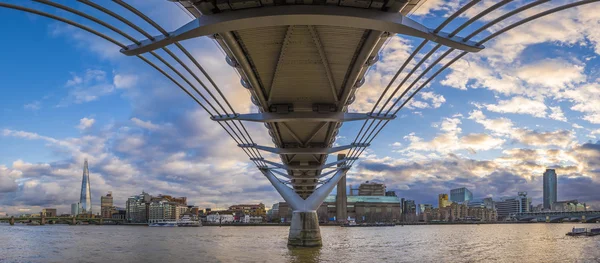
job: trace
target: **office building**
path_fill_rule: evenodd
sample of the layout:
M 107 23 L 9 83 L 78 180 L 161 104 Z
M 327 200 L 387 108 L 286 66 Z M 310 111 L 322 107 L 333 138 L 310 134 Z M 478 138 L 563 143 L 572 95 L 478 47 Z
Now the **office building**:
M 80 198 L 80 203 L 79 201 L 80 206 L 79 210 L 79 214 L 87 214 L 91 215 L 93 214 L 92 207 L 92 202 L 90 183 L 89 175 L 88 162 L 86 158 L 84 161 L 83 175 L 82 178 L 82 184 Z
M 347 217 L 358 222 L 368 222 L 372 223 L 379 222 L 397 222 L 401 221 L 401 203 L 399 198 L 394 196 L 347 196 Z M 317 213 L 320 223 L 337 222 L 337 207 L 336 196 L 328 196 L 317 210 Z M 279 218 L 281 222 L 290 222 L 292 215 L 292 211 L 288 204 L 284 202 L 280 202 L 278 206 Z
M 401 206 L 402 220 L 408 222 L 413 222 L 417 220 L 417 208 L 416 204 L 414 200 L 405 200 L 403 197 L 401 200 Z
M 552 207 L 552 211 L 565 212 L 572 212 L 585 211 L 587 210 L 586 205 L 585 203 L 579 203 L 578 200 L 569 200 L 567 201 L 558 201 L 553 203 Z
M 71 205 L 71 215 L 73 216 L 77 216 L 79 214 L 79 210 L 80 204 L 78 203 L 74 203 L 72 204 Z
M 450 201 L 449 200 L 448 194 L 439 194 L 438 197 L 438 208 L 441 208 L 449 206 L 452 202 Z
M 418 206 L 417 213 L 420 214 L 424 213 L 426 210 L 430 210 L 434 207 L 430 204 L 419 204 Z
M 480 199 L 473 199 L 469 201 L 468 202 L 468 207 L 478 207 L 490 209 L 495 209 L 495 205 L 493 199 L 490 197 L 486 198 Z
M 557 200 L 557 175 L 554 169 L 546 169 L 543 175 L 543 206 L 545 210 L 551 210 L 553 205 Z
M 101 196 L 101 217 L 104 218 L 112 218 L 112 213 L 116 211 L 113 205 L 113 201 L 112 192 L 108 192 L 106 196 Z
M 463 203 L 463 202 L 472 200 L 472 192 L 467 189 L 468 188 L 463 187 L 462 188 L 452 189 L 450 193 L 450 199 L 452 202 L 459 203 Z
M 57 217 L 57 209 L 53 208 L 44 208 L 46 209 L 42 209 L 42 214 L 47 217 Z
M 126 209 L 121 207 L 114 207 L 115 210 L 114 211 L 111 216 L 112 219 L 119 219 L 123 220 L 126 219 Z
M 149 216 L 149 205 L 151 201 L 151 196 L 147 193 L 143 192 L 139 195 L 133 196 L 129 198 L 126 203 L 126 220 L 130 223 L 147 223 Z
M 186 206 L 182 206 L 179 202 L 172 202 L 165 198 L 165 199 L 151 201 L 149 205 L 148 220 L 149 223 L 155 222 L 168 221 L 174 221 L 179 219 L 182 214 L 186 212 L 187 208 Z
M 386 191 L 385 194 L 385 196 L 397 196 L 395 191 Z
M 527 192 L 519 192 L 517 197 L 504 198 L 500 201 L 496 202 L 495 207 L 496 205 L 497 215 L 499 220 L 505 220 L 509 218 L 511 214 L 519 213 L 530 212 L 531 204 L 531 198 L 527 196 Z
M 245 204 L 233 205 L 229 207 L 229 211 L 233 211 L 235 213 L 240 213 L 244 215 L 257 216 L 259 216 L 265 218 L 266 216 L 266 209 L 264 204 L 260 203 L 258 204 Z
M 384 184 L 380 183 L 366 181 L 366 182 L 361 184 L 358 189 L 358 195 L 361 196 L 385 196 L 386 191 L 386 187 Z

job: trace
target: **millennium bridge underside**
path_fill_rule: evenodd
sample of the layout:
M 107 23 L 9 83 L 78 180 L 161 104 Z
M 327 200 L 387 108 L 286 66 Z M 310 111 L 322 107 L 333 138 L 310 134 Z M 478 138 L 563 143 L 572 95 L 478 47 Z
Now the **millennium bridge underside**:
M 410 14 L 426 0 L 306 0 L 302 1 L 264 0 L 171 0 L 195 17 L 192 21 L 171 32 L 167 31 L 148 16 L 123 0 L 113 0 L 119 10 L 107 9 L 101 1 L 79 0 L 76 8 L 48 0 L 32 0 L 87 20 L 86 25 L 38 9 L 0 2 L 0 6 L 39 15 L 66 23 L 104 39 L 118 46 L 124 55 L 136 56 L 163 75 L 184 92 L 209 114 L 216 125 L 220 125 L 272 184 L 294 211 L 288 244 L 300 246 L 318 246 L 322 245 L 316 212 L 318 207 L 379 133 L 418 92 L 448 67 L 469 53 L 483 51 L 485 43 L 514 28 L 536 19 L 570 8 L 599 1 L 586 0 L 557 5 L 548 0 L 526 1 L 496 0 L 493 5 L 485 5 L 478 14 L 470 14 L 462 23 L 450 23 L 484 1 L 468 1 L 436 27 L 430 28 L 409 18 Z M 214 80 L 202 67 L 202 58 L 194 57 L 180 41 L 199 37 L 211 37 L 225 53 L 224 61 L 239 72 L 241 87 L 250 93 L 249 99 L 258 108 L 256 113 L 237 113 Z M 369 112 L 349 112 L 349 108 L 356 99 L 356 92 L 364 84 L 366 71 L 379 60 L 379 52 L 387 41 L 396 34 L 422 39 L 406 61 L 397 61 L 396 73 L 384 89 Z M 340 128 L 347 121 L 363 121 L 362 127 L 350 145 L 333 146 Z M 272 140 L 272 145 L 257 145 L 245 126 L 245 122 L 263 122 Z M 122 15 L 123 11 L 135 16 L 161 34 L 153 35 Z M 86 6 L 112 17 L 110 23 L 77 8 Z M 110 36 L 100 32 L 97 27 L 111 31 Z M 494 19 L 480 20 L 491 13 L 495 13 Z M 137 31 L 139 38 L 126 34 L 132 30 Z M 519 20 L 526 10 L 529 16 Z M 123 44 L 115 36 L 129 41 Z M 262 154 L 279 158 L 265 158 Z

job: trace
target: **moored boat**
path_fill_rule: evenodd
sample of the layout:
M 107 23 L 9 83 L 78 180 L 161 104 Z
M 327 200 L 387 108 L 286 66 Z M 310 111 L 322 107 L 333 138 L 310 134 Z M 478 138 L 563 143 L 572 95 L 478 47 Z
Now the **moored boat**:
M 178 225 L 177 221 L 152 221 L 154 222 L 149 222 L 148 225 L 150 227 L 177 227 Z
M 199 227 L 203 225 L 198 220 L 194 220 L 190 215 L 185 215 L 177 222 L 177 226 L 180 227 Z
M 357 224 L 353 219 L 346 224 L 341 225 L 341 227 L 382 227 L 391 226 L 395 226 L 395 224 L 393 223 L 379 223 L 381 222 L 373 223 L 367 223 Z
M 600 228 L 593 228 L 589 230 L 586 234 L 588 236 L 593 236 L 600 235 Z
M 572 231 L 567 233 L 566 235 L 573 236 L 579 236 L 586 235 L 587 233 L 587 229 L 585 228 L 573 228 Z

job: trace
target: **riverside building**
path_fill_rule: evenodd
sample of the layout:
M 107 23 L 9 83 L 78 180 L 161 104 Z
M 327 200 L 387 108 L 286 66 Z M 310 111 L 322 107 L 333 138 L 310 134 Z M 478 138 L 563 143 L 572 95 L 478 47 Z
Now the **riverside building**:
M 464 187 L 461 188 L 453 189 L 452 189 L 450 193 L 450 200 L 453 202 L 458 203 L 462 203 L 466 201 L 469 201 L 473 199 L 473 196 L 471 191 Z

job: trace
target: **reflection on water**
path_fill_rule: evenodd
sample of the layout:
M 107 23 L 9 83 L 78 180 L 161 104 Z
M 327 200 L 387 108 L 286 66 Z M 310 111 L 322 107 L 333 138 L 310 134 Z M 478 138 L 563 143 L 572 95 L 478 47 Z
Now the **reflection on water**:
M 600 262 L 600 237 L 569 237 L 564 235 L 573 227 L 600 227 L 600 224 L 555 224 L 475 225 L 444 225 L 362 228 L 322 227 L 323 248 L 287 248 L 288 227 L 212 227 L 190 228 L 156 228 L 125 226 L 79 226 L 57 225 L 35 226 L 16 226 L 0 225 L 0 262 L 195 262 L 394 262 Z
M 300 263 L 308 263 L 319 262 L 320 256 L 320 252 L 321 248 L 305 248 L 289 247 L 289 262 Z

